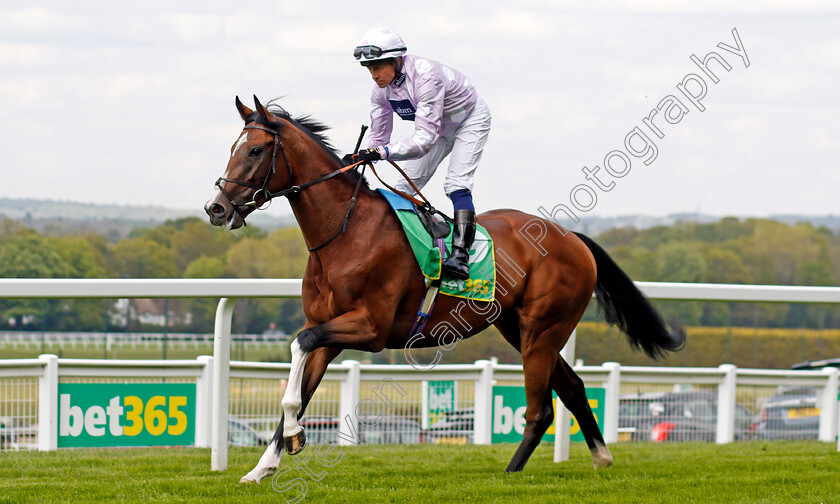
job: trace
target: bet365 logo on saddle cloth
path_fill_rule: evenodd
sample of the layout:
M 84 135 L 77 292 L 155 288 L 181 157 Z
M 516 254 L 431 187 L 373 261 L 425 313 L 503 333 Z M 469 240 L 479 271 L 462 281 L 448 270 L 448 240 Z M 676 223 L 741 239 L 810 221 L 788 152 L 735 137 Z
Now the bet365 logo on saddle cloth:
M 377 189 L 386 199 L 399 219 L 421 271 L 428 280 L 442 279 L 440 294 L 463 298 L 469 298 L 475 301 L 494 301 L 496 275 L 493 242 L 486 229 L 482 225 L 477 225 L 475 239 L 469 256 L 469 279 L 465 280 L 450 278 L 443 274 L 441 252 L 421 222 L 410 202 L 393 192 L 383 189 Z M 445 239 L 445 247 L 451 251 L 452 226 L 450 222 L 450 233 Z

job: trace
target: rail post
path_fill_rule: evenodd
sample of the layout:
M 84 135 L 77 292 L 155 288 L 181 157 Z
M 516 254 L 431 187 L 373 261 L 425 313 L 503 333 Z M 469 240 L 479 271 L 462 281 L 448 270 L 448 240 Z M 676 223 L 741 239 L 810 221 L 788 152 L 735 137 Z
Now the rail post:
M 722 444 L 731 443 L 734 439 L 735 416 L 736 404 L 736 377 L 737 367 L 731 364 L 723 364 L 718 367 L 724 375 L 718 389 L 718 400 L 716 434 L 716 444 Z
M 214 344 L 213 387 L 212 392 L 213 398 L 211 406 L 211 471 L 225 471 L 228 466 L 228 418 L 229 398 L 230 350 L 232 315 L 237 298 L 222 298 L 217 308 L 215 323 Z
M 50 354 L 41 354 L 38 359 L 44 364 L 43 372 L 39 379 L 38 414 L 38 451 L 52 451 L 57 449 L 58 425 L 58 356 Z
M 354 445 L 353 439 L 361 441 L 361 435 L 359 432 L 359 419 L 356 413 L 356 408 L 360 403 L 360 362 L 353 360 L 343 360 L 341 365 L 347 367 L 347 374 L 342 380 L 340 384 L 339 425 L 339 445 Z
M 487 360 L 479 360 L 474 363 L 481 373 L 475 384 L 474 391 L 474 444 L 491 444 L 492 428 L 492 397 L 493 365 L 491 361 Z
M 604 383 L 605 391 L 604 418 L 602 420 L 604 440 L 608 444 L 618 442 L 618 425 L 619 401 L 621 378 L 621 365 L 616 362 L 605 362 L 602 366 L 608 370 L 607 381 Z
M 195 442 L 196 447 L 206 448 L 211 447 L 212 441 L 211 442 L 212 426 L 211 416 L 205 413 L 212 410 L 213 394 L 214 357 L 204 355 L 197 357 L 197 360 L 203 364 L 201 374 L 196 381 L 196 419 Z
M 838 433 L 836 429 L 838 420 L 838 375 L 840 369 L 832 367 L 827 367 L 822 370 L 827 376 L 826 384 L 819 398 L 820 418 L 818 439 L 821 441 L 833 442 Z

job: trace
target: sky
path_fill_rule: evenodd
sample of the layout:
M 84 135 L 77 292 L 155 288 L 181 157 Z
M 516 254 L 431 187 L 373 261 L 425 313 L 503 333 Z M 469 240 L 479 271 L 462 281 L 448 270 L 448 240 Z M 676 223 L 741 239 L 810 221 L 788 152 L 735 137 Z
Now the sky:
M 264 103 L 275 97 L 293 115 L 309 115 L 331 126 L 328 136 L 345 153 L 353 147 L 361 124 L 369 124 L 370 76 L 352 57 L 352 49 L 368 28 L 387 25 L 403 37 L 410 53 L 441 61 L 467 75 L 493 111 L 493 125 L 475 181 L 474 196 L 478 211 L 505 207 L 563 217 L 565 208 L 579 219 L 637 214 L 660 216 L 675 213 L 752 216 L 792 213 L 812 215 L 838 214 L 840 184 L 840 5 L 835 1 L 739 0 L 685 1 L 575 1 L 551 0 L 390 2 L 298 0 L 234 2 L 228 0 L 119 2 L 78 0 L 32 1 L 0 5 L 0 197 L 201 209 L 222 173 L 243 125 L 233 103 L 237 95 L 248 105 L 255 93 Z M 439 208 L 450 208 L 442 191 L 446 160 L 424 192 Z M 394 139 L 410 136 L 413 124 L 395 119 Z M 284 201 L 268 210 L 279 217 L 291 213 Z M 716 83 L 690 57 L 703 61 L 713 52 L 706 64 Z

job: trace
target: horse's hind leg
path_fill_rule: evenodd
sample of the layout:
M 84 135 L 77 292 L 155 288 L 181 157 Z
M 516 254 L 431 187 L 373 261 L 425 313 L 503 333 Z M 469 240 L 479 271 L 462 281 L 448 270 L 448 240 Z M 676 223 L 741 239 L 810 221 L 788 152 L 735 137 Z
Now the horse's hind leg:
M 522 470 L 533 452 L 540 442 L 543 436 L 554 420 L 554 414 L 551 393 L 548 389 L 538 409 L 537 420 L 530 420 L 527 412 L 525 430 L 523 434 L 523 440 L 514 455 L 506 469 L 506 472 L 517 472 Z M 531 401 L 529 397 L 529 410 Z
M 558 356 L 551 378 L 551 387 L 557 392 L 558 396 L 566 407 L 574 416 L 580 426 L 583 435 L 592 455 L 594 468 L 598 469 L 611 466 L 613 461 L 590 407 L 586 396 L 584 384 L 564 359 Z
M 532 349 L 523 353 L 523 362 L 527 403 L 525 415 L 526 423 L 522 441 L 506 469 L 506 472 L 517 472 L 523 469 L 529 458 L 554 420 L 554 413 L 549 383 L 555 360 L 558 356 L 556 350 Z
M 532 352 L 528 357 L 523 355 L 523 361 L 526 361 L 526 393 L 528 401 L 528 406 L 526 410 L 526 425 L 522 441 L 505 472 L 516 472 L 521 471 L 554 419 L 554 413 L 551 390 L 548 385 L 553 364 L 549 363 L 551 352 L 541 354 Z M 517 351 L 522 352 L 521 330 L 518 316 L 511 313 L 501 315 L 494 324 L 503 336 Z M 544 392 L 540 401 L 539 397 L 540 391 Z M 548 357 L 547 359 L 537 357 Z

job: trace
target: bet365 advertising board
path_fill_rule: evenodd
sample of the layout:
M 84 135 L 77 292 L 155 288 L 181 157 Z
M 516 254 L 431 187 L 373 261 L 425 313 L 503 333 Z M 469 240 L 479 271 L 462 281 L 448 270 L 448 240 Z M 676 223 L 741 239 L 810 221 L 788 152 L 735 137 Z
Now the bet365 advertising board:
M 58 447 L 120 447 L 143 446 L 186 446 L 195 444 L 196 403 L 196 384 L 139 383 L 123 384 L 59 383 L 58 388 L 59 402 Z
M 493 386 L 492 436 L 491 443 L 514 442 L 521 442 L 525 426 L 525 412 L 527 403 L 524 386 Z M 600 428 L 603 429 L 605 388 L 586 388 L 586 393 L 590 407 Z M 555 416 L 555 420 L 541 440 L 554 442 L 555 425 L 557 417 L 557 399 L 556 394 L 552 393 Z M 571 441 L 585 441 L 576 420 L 572 415 L 571 432 Z

